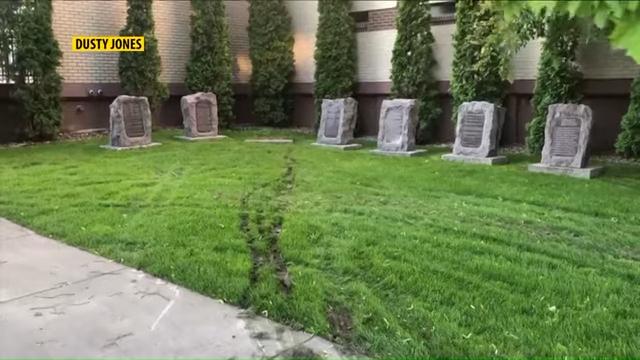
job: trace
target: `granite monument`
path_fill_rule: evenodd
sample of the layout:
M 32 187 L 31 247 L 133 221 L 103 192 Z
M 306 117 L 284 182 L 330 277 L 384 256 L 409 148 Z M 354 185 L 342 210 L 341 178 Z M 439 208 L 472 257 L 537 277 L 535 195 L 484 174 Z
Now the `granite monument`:
M 545 130 L 545 141 L 542 153 L 541 163 L 529 165 L 529 171 L 565 175 L 589 179 L 598 175 L 602 172 L 602 167 L 589 167 L 589 143 L 592 124 L 592 111 L 588 106 L 579 104 L 555 104 L 549 106 Z
M 345 150 L 354 149 L 361 147 L 361 145 L 352 143 L 357 116 L 358 103 L 354 98 L 329 99 L 323 99 L 321 109 L 321 117 L 317 137 L 317 141 L 313 145 L 333 147 Z
M 122 95 L 116 98 L 110 106 L 110 144 L 102 147 L 110 149 L 127 149 L 159 145 L 159 143 L 153 143 L 151 139 L 152 126 L 151 115 L 148 101 L 146 97 L 141 97 Z
M 446 154 L 441 157 L 445 160 L 487 164 L 500 164 L 508 162 L 506 156 L 497 156 L 501 133 L 501 129 L 504 123 L 505 109 L 488 102 L 474 102 L 465 102 L 459 106 L 457 115 L 456 136 L 452 154 Z
M 191 140 L 217 139 L 226 137 L 218 134 L 218 123 L 217 102 L 216 95 L 210 92 L 200 92 L 193 94 L 181 97 L 181 107 L 183 119 L 184 131 L 184 136 L 179 136 L 180 139 Z
M 417 109 L 418 102 L 414 99 L 391 99 L 393 100 L 383 100 L 380 113 L 377 149 L 372 151 L 377 154 L 407 156 L 414 156 L 425 152 L 425 150 L 415 150 L 415 143 L 416 133 L 418 124 Z

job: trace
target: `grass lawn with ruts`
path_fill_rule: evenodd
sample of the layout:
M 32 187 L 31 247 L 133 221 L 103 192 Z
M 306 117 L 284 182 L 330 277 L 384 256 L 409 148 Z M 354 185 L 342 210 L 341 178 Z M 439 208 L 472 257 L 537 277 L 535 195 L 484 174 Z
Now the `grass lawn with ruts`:
M 257 313 L 334 340 L 368 356 L 640 356 L 640 165 L 609 165 L 604 176 L 591 181 L 527 172 L 526 165 L 536 159 L 521 155 L 510 155 L 510 165 L 489 167 L 441 161 L 442 148 L 430 148 L 427 156 L 412 158 L 374 156 L 366 149 L 344 152 L 311 146 L 312 136 L 284 131 L 228 131 L 228 139 L 192 143 L 173 139 L 179 131 L 159 131 L 153 137 L 163 145 L 146 149 L 115 152 L 98 148 L 107 138 L 0 149 L 0 215 L 47 235 L 135 267 L 207 295 L 252 309 Z M 296 138 L 294 144 L 244 143 L 244 138 L 279 135 Z

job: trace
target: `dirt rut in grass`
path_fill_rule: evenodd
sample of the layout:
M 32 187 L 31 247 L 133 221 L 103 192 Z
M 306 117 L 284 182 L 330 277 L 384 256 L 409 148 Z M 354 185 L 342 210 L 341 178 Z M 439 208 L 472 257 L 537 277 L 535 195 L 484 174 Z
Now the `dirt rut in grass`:
M 273 182 L 264 184 L 246 193 L 241 200 L 240 229 L 244 235 L 252 257 L 252 267 L 250 271 L 250 287 L 254 286 L 259 280 L 261 272 L 271 271 L 275 272 L 274 276 L 278 279 L 281 290 L 288 295 L 292 288 L 292 281 L 279 245 L 284 219 L 284 215 L 288 206 L 288 196 L 292 191 L 295 179 L 294 172 L 295 161 L 288 152 L 284 157 L 285 165 L 282 175 Z

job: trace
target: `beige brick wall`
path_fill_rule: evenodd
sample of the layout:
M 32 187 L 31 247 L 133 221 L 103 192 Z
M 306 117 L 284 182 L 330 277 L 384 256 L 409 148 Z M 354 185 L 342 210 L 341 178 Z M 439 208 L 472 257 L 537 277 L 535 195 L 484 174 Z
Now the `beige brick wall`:
M 67 83 L 102 82 L 119 82 L 117 71 L 118 53 L 71 53 L 71 36 L 76 35 L 116 35 L 123 26 L 126 18 L 126 0 L 88 0 L 76 1 L 54 0 L 53 26 L 55 35 L 63 51 L 63 57 L 60 71 Z M 183 83 L 190 49 L 190 0 L 158 1 L 154 2 L 154 16 L 162 63 L 162 80 L 171 83 Z M 295 69 L 294 82 L 313 82 L 315 67 L 313 56 L 318 19 L 317 0 L 288 0 L 286 5 L 292 17 L 292 24 L 295 41 L 294 49 Z M 397 31 L 392 29 L 357 33 L 358 81 L 389 81 L 391 55 Z M 578 57 L 586 78 L 598 79 L 613 78 L 633 78 L 640 72 L 640 67 L 620 50 L 612 50 L 606 42 L 594 42 L 581 47 Z M 250 80 L 251 68 L 247 30 L 248 22 L 248 2 L 243 0 L 227 0 L 226 4 L 233 57 L 234 82 L 246 83 Z M 455 27 L 452 23 L 431 26 L 435 37 L 434 52 L 437 61 L 436 78 L 440 80 L 450 80 L 453 51 L 452 37 Z M 512 64 L 512 78 L 517 79 L 535 79 L 542 41 L 542 38 L 530 43 L 516 54 Z M 354 1 L 353 11 L 378 10 L 396 6 L 396 0 L 386 1 Z
M 640 65 L 636 64 L 632 58 L 626 56 L 625 51 L 618 49 L 614 49 L 605 41 L 598 41 L 586 44 L 580 47 L 577 57 L 583 71 L 585 78 L 596 79 L 611 79 L 634 78 L 640 74 Z
M 288 10 L 292 18 L 292 29 L 295 41 L 294 46 L 295 71 L 293 79 L 294 82 L 313 82 L 314 78 L 315 66 L 314 55 L 318 23 L 317 0 L 311 0 L 301 1 L 299 0 L 290 0 L 285 3 Z
M 64 78 L 64 82 L 71 83 L 96 82 L 119 82 L 118 75 L 118 53 L 85 53 L 71 52 L 71 37 L 75 35 L 117 35 L 124 24 L 126 19 L 126 2 L 122 0 L 104 1 L 76 1 L 54 0 L 53 5 L 53 29 L 63 54 L 60 72 Z
M 183 83 L 186 75 L 186 65 L 189 58 L 191 42 L 190 39 L 190 21 L 191 9 L 190 0 L 157 0 L 153 2 L 153 14 L 155 22 L 155 33 L 159 43 L 158 47 L 162 63 L 161 81 L 168 83 Z
M 117 35 L 124 25 L 126 20 L 126 0 L 87 0 L 77 1 L 55 0 L 53 4 L 53 25 L 54 33 L 63 51 L 63 57 L 60 71 L 66 83 L 79 83 L 94 82 L 115 83 L 119 82 L 118 73 L 118 53 L 84 53 L 71 52 L 71 37 L 75 35 Z M 155 1 L 153 7 L 156 30 L 156 35 L 159 41 L 159 51 L 162 58 L 162 67 L 161 80 L 165 82 L 183 82 L 185 75 L 185 66 L 188 59 L 190 46 L 189 29 L 190 4 L 189 0 L 173 0 L 171 1 Z
M 249 16 L 248 7 L 248 1 L 238 0 L 225 1 L 228 23 L 230 32 L 231 50 L 234 56 L 233 67 L 233 78 L 234 82 L 244 83 L 249 82 L 251 71 L 251 64 L 249 56 L 249 42 L 247 29 Z

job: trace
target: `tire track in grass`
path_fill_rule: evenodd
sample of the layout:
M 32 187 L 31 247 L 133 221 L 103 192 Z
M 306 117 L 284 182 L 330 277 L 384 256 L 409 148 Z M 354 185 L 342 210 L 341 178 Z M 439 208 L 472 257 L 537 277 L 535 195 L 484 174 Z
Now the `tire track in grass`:
M 250 305 L 250 297 L 251 289 L 256 286 L 260 280 L 260 273 L 264 271 L 273 271 L 280 285 L 280 289 L 285 295 L 289 295 L 292 289 L 292 281 L 284 257 L 280 248 L 279 242 L 284 222 L 284 214 L 288 208 L 288 197 L 293 188 L 295 180 L 295 160 L 290 156 L 291 150 L 284 155 L 285 165 L 284 170 L 281 176 L 272 182 L 260 185 L 244 194 L 241 200 L 240 223 L 240 229 L 244 237 L 250 252 L 252 266 L 249 275 L 250 284 L 243 296 L 244 305 Z

